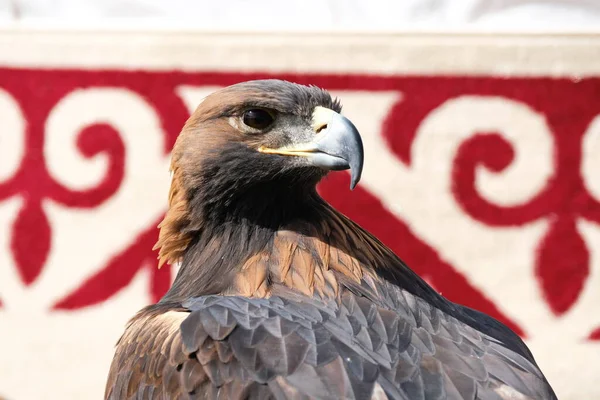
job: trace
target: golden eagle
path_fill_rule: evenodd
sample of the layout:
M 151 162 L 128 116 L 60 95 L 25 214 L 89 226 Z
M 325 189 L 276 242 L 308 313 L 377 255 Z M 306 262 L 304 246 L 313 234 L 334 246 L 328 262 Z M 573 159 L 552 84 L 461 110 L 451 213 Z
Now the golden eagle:
M 351 169 L 351 188 L 360 180 L 364 151 L 359 133 L 350 120 L 340 114 L 342 105 L 323 89 L 277 80 L 260 80 L 236 84 L 213 93 L 202 102 L 184 126 L 172 152 L 172 183 L 169 195 L 169 209 L 161 224 L 158 243 L 160 263 L 180 263 L 180 269 L 169 292 L 156 304 L 144 308 L 130 322 L 117 345 L 106 388 L 105 399 L 483 399 L 556 399 L 555 395 L 524 342 L 506 326 L 491 317 L 445 299 L 403 263 L 389 248 L 327 203 L 317 194 L 316 185 L 330 170 Z

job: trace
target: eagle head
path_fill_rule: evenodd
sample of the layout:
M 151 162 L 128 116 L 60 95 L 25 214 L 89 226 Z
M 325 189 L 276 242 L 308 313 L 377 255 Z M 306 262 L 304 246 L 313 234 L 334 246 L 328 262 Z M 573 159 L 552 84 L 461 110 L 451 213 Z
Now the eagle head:
M 160 264 L 166 261 L 175 262 L 181 257 L 192 236 L 208 223 L 222 224 L 231 219 L 261 219 L 260 223 L 275 228 L 306 210 L 306 203 L 315 196 L 317 183 L 331 170 L 351 169 L 351 190 L 359 182 L 362 170 L 364 154 L 359 132 L 349 119 L 341 115 L 341 104 L 326 91 L 314 86 L 306 86 L 279 80 L 257 80 L 236 84 L 215 92 L 204 99 L 186 123 L 174 146 L 171 167 L 173 175 L 169 198 L 169 211 L 160 226 L 161 230 L 158 243 Z

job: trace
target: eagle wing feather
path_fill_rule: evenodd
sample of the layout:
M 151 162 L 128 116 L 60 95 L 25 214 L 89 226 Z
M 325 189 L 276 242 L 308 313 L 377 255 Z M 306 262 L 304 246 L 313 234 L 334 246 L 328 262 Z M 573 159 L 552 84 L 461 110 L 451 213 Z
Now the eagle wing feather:
M 138 317 L 119 343 L 106 392 L 106 399 L 138 399 L 272 398 L 365 399 L 376 398 L 399 399 L 545 399 L 550 397 L 543 377 L 535 366 L 522 356 L 506 348 L 496 340 L 479 332 L 406 292 L 390 285 L 378 289 L 385 292 L 390 304 L 378 304 L 348 289 L 342 292 L 339 301 L 311 298 L 280 287 L 268 298 L 250 298 L 238 296 L 205 296 L 191 299 L 183 304 L 185 310 Z

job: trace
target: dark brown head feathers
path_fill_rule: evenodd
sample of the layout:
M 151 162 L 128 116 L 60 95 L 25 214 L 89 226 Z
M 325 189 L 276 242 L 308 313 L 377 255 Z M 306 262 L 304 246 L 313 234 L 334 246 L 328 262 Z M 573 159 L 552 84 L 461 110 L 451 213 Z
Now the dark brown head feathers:
M 323 175 L 312 169 L 288 170 L 274 157 L 260 154 L 255 150 L 264 143 L 283 145 L 285 138 L 275 133 L 263 137 L 240 132 L 231 120 L 248 108 L 257 107 L 273 110 L 284 115 L 296 116 L 299 123 L 309 124 L 314 107 L 321 106 L 341 112 L 341 105 L 324 90 L 313 86 L 305 86 L 278 80 L 260 80 L 240 83 L 220 90 L 206 97 L 186 123 L 173 148 L 171 165 L 172 181 L 169 193 L 169 208 L 160 226 L 159 239 L 154 248 L 159 250 L 159 267 L 166 262 L 172 264 L 180 261 L 194 236 L 199 234 L 207 223 L 224 223 L 226 210 L 238 209 L 240 219 L 244 213 L 255 215 L 264 212 L 275 202 L 295 202 L 294 197 L 304 190 L 301 181 L 306 181 L 306 187 L 314 186 Z M 276 219 L 285 216 L 283 211 L 271 216 L 266 223 L 277 225 Z M 297 186 L 297 190 L 275 191 L 275 187 Z
M 334 99 L 327 91 L 315 86 L 306 86 L 279 80 L 271 79 L 242 82 L 222 89 L 210 95 L 203 101 L 194 114 L 198 115 L 199 110 L 204 118 L 211 119 L 226 115 L 231 115 L 249 107 L 263 107 L 276 110 L 282 113 L 297 115 L 303 117 L 310 118 L 315 107 L 320 106 L 332 109 L 337 112 L 341 112 L 342 106 L 338 99 Z

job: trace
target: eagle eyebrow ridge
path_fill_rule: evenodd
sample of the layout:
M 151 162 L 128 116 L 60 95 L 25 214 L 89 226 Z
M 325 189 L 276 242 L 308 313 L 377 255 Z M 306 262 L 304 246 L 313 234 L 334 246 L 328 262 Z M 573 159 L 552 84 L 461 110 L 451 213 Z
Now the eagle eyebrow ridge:
M 252 108 L 262 108 L 276 111 L 282 113 L 290 112 L 285 110 L 281 107 L 275 102 L 271 102 L 262 100 L 250 100 L 228 106 L 219 113 L 207 119 L 207 121 L 221 118 L 225 117 L 236 116 L 240 116 L 245 111 Z

